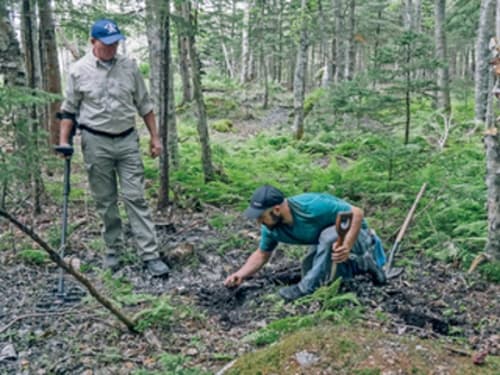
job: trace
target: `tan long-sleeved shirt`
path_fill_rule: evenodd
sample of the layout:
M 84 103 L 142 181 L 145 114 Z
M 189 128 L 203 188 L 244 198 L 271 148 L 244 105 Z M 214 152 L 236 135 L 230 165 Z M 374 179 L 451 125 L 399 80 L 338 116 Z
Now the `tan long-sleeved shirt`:
M 138 112 L 142 117 L 153 110 L 153 103 L 148 93 L 143 79 L 135 62 L 127 57 L 117 55 L 109 65 L 99 61 L 91 51 L 71 66 L 65 93 L 65 99 L 60 110 L 76 114 L 78 122 L 94 129 L 108 133 L 117 134 L 135 126 L 135 117 Z

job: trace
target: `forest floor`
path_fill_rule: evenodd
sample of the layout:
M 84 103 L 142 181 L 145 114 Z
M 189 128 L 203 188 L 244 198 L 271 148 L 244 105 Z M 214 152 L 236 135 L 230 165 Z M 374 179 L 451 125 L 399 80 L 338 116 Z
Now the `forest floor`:
M 257 347 L 249 335 L 278 319 L 314 313 L 322 307 L 317 302 L 306 305 L 284 304 L 276 294 L 281 285 L 296 283 L 300 278 L 298 255 L 290 256 L 290 247 L 281 246 L 263 270 L 240 287 L 230 290 L 223 286 L 224 278 L 240 266 L 257 244 L 258 228 L 235 212 L 204 204 L 202 212 L 176 210 L 167 217 L 156 217 L 162 253 L 173 269 L 168 279 L 152 278 L 143 270 L 135 252 L 131 249 L 123 255 L 126 265 L 113 275 L 100 269 L 101 254 L 93 249 L 92 244 L 100 240 L 99 221 L 94 212 L 82 203 L 70 207 L 72 230 L 68 255 L 77 258 L 85 275 L 102 291 L 117 302 L 130 317 L 139 313 L 147 326 L 144 335 L 134 335 L 91 297 L 60 305 L 52 292 L 58 283 L 58 269 L 48 261 L 36 262 L 20 255 L 23 251 L 17 244 L 25 242 L 24 236 L 4 222 L 0 255 L 0 374 L 125 374 L 156 373 L 189 374 L 216 373 L 230 362 Z M 423 373 L 448 374 L 477 373 L 493 374 L 500 372 L 500 285 L 483 281 L 476 272 L 469 276 L 453 265 L 430 261 L 423 255 L 406 261 L 406 272 L 383 287 L 374 287 L 369 279 L 362 277 L 343 284 L 341 292 L 355 292 L 363 311 L 362 319 L 356 320 L 350 334 L 354 342 L 365 342 L 360 332 L 379 332 L 378 345 L 368 357 L 335 369 L 336 359 L 316 348 L 312 353 L 305 352 L 311 361 L 300 361 L 300 353 L 286 354 L 289 368 L 270 373 L 333 374 L 337 373 L 390 374 Z M 39 217 L 34 228 L 43 237 L 48 237 L 61 213 L 54 203 Z M 426 362 L 419 367 L 407 365 L 411 354 L 403 342 L 405 338 L 423 339 L 416 350 L 425 352 Z M 282 121 L 287 110 L 275 107 L 265 124 Z M 254 119 L 240 126 L 251 134 L 259 128 Z M 354 371 L 361 360 L 367 368 L 379 368 L 379 372 Z M 74 281 L 67 277 L 66 290 L 80 291 Z M 426 344 L 439 341 L 445 349 L 439 353 Z M 223 226 L 213 226 L 214 216 L 227 218 Z M 340 338 L 350 333 L 343 327 L 334 327 Z M 127 230 L 128 248 L 133 248 L 130 231 Z

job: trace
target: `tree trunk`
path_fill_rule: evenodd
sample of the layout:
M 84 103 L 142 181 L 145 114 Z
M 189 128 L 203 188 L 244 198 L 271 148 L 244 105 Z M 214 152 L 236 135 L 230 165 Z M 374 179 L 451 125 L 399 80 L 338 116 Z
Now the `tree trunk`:
M 191 84 L 190 69 L 190 65 L 188 45 L 188 38 L 186 30 L 186 25 L 180 22 L 177 22 L 178 36 L 177 41 L 179 60 L 179 68 L 182 84 L 182 93 L 183 93 L 181 105 L 192 101 L 193 97 L 192 89 Z M 183 19 L 182 12 L 182 6 L 180 1 L 174 1 L 176 12 L 179 18 Z
M 436 57 L 441 65 L 437 68 L 438 104 L 438 108 L 442 110 L 449 115 L 451 112 L 451 107 L 449 83 L 449 74 L 447 54 L 447 48 L 445 27 L 446 19 L 445 11 L 446 5 L 446 0 L 435 0 L 435 33 Z
M 264 38 L 260 38 L 260 63 L 262 72 L 261 76 L 263 83 L 264 88 L 263 103 L 262 108 L 267 110 L 268 106 L 269 96 L 268 72 L 268 68 L 265 50 L 265 42 Z M 266 15 L 265 8 L 265 4 L 263 1 L 260 5 L 259 32 L 261 36 L 265 35 Z
M 249 0 L 244 3 L 243 27 L 242 32 L 242 41 L 241 64 L 241 69 L 240 82 L 244 83 L 248 82 L 251 68 L 250 63 L 250 54 L 249 37 L 250 19 L 251 1 Z
M 489 41 L 492 35 L 494 0 L 481 0 L 480 16 L 475 53 L 476 54 L 475 61 L 475 121 L 484 123 L 486 120 L 488 98 L 489 92 L 488 93 L 490 71 L 489 60 L 490 56 L 488 46 Z
M 320 41 L 324 57 L 323 71 L 321 83 L 321 87 L 326 87 L 330 86 L 333 82 L 333 70 L 332 53 L 327 36 L 327 20 L 324 13 L 321 0 L 318 0 L 318 13 L 320 25 L 319 24 L 320 36 Z
M 404 74 L 406 83 L 405 90 L 405 115 L 406 119 L 405 124 L 405 132 L 404 143 L 406 146 L 409 142 L 411 122 L 411 79 L 412 45 L 408 43 L 404 45 L 405 55 L 405 67 Z M 405 32 L 408 33 L 414 32 L 413 13 L 413 5 L 412 0 L 406 0 L 403 19 Z
M 192 14 L 190 7 L 190 2 L 185 2 L 182 4 L 183 10 L 183 14 L 189 26 L 189 39 L 188 37 L 189 54 L 192 65 L 193 95 L 197 106 L 198 118 L 197 127 L 201 148 L 201 156 L 205 182 L 209 182 L 215 180 L 215 173 L 212 161 L 206 110 L 203 96 L 201 78 L 201 63 L 196 49 L 195 40 L 195 36 L 197 29 L 196 19 Z
M 155 101 L 159 134 L 163 149 L 160 158 L 160 183 L 157 207 L 159 211 L 165 212 L 169 204 L 169 142 L 168 111 L 170 107 L 169 100 L 170 64 L 170 23 L 169 0 L 146 0 L 146 18 L 148 43 L 149 47 L 150 71 L 151 77 L 150 81 L 151 91 Z
M 281 83 L 282 81 L 283 76 L 282 72 L 283 50 L 283 18 L 284 0 L 280 1 L 280 8 L 278 18 L 278 50 L 277 73 L 277 79 L 278 83 Z
M 23 64 L 23 59 L 18 41 L 6 10 L 4 2 L 0 1 L 0 74 L 4 76 L 4 84 L 9 87 L 16 86 L 24 86 L 26 83 L 26 76 Z
M 175 169 L 179 169 L 179 155 L 178 136 L 176 118 L 175 98 L 174 89 L 174 79 L 171 48 L 169 48 L 169 60 L 168 64 L 169 68 L 168 97 L 168 109 L 167 113 L 168 131 L 168 153 L 171 166 Z
M 334 11 L 335 19 L 335 59 L 336 63 L 335 76 L 335 82 L 338 83 L 344 80 L 345 65 L 344 67 L 345 59 L 344 41 L 343 34 L 344 30 L 343 23 L 342 0 L 333 0 Z
M 486 154 L 486 182 L 488 193 L 488 237 L 485 250 L 494 260 L 500 260 L 500 184 L 498 176 L 500 169 L 500 141 L 497 127 L 494 122 L 487 130 L 484 139 Z M 495 33 L 496 44 L 500 43 L 500 1 L 497 0 L 496 6 Z M 496 74 L 496 87 L 500 78 Z
M 488 193 L 488 238 L 485 251 L 496 259 L 500 260 L 500 186 L 498 182 L 498 172 L 500 169 L 500 153 L 499 136 L 495 128 L 493 128 L 485 134 L 484 140 L 486 153 L 486 182 Z
M 413 13 L 414 11 L 414 16 L 413 27 L 416 32 L 421 33 L 422 31 L 422 0 L 414 0 L 414 8 Z
M 345 69 L 346 69 L 345 74 L 345 78 L 348 80 L 352 80 L 354 76 L 354 69 L 356 61 L 355 60 L 356 53 L 355 36 L 355 14 L 356 4 L 355 0 L 350 0 L 349 15 L 349 38 L 347 42 L 346 64 Z
M 304 105 L 305 83 L 305 77 L 307 65 L 307 58 L 308 42 L 306 13 L 307 11 L 307 0 L 301 0 L 301 20 L 300 41 L 297 50 L 297 54 L 295 71 L 293 88 L 294 98 L 294 120 L 295 138 L 300 140 L 303 136 L 304 130 Z
M 38 0 L 40 16 L 40 30 L 42 53 L 43 86 L 45 91 L 56 94 L 61 94 L 61 83 L 60 70 L 58 58 L 58 50 L 56 40 L 54 23 L 51 4 L 51 0 Z M 61 100 L 54 100 L 49 104 L 48 111 L 48 124 L 47 128 L 50 134 L 50 144 L 54 145 L 59 143 L 59 122 L 56 118 L 56 114 L 59 109 L 61 104 Z
M 149 75 L 149 79 L 150 93 L 154 103 L 154 108 L 155 114 L 159 115 L 160 111 L 160 76 L 161 52 L 161 44 L 160 40 L 161 36 L 160 31 L 160 21 L 158 18 L 159 14 L 158 7 L 156 0 L 147 0 L 145 4 L 146 20 L 147 27 L 146 28 L 146 34 L 148 43 L 149 61 L 150 68 Z
M 36 106 L 31 104 L 28 109 L 26 118 L 30 126 L 25 126 L 18 135 L 22 152 L 27 164 L 31 166 L 30 179 L 31 195 L 33 200 L 34 214 L 37 215 L 42 212 L 41 203 L 41 198 L 44 190 L 39 161 L 39 133 Z M 30 0 L 23 0 L 22 5 L 22 16 L 21 25 L 24 55 L 24 59 L 27 76 L 27 86 L 33 90 L 37 88 L 36 81 L 36 61 L 35 52 L 37 49 L 33 34 L 34 34 L 36 24 L 33 17 L 36 13 Z

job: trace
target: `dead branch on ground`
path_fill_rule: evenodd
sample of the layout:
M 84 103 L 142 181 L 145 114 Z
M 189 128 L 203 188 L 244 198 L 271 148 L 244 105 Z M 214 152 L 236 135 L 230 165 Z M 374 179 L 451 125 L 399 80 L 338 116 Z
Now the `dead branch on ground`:
M 23 232 L 30 237 L 45 250 L 53 261 L 66 272 L 72 275 L 77 281 L 83 285 L 96 300 L 126 325 L 130 331 L 137 332 L 134 322 L 115 306 L 113 304 L 110 300 L 98 292 L 91 282 L 79 272 L 74 269 L 71 263 L 67 263 L 41 238 L 31 229 L 23 224 L 14 217 L 0 208 L 0 215 L 6 218 Z

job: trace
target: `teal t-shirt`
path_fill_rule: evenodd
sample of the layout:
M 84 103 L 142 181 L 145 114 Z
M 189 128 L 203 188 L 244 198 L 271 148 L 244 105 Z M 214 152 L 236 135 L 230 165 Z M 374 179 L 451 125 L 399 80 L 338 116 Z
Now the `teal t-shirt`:
M 279 242 L 291 244 L 310 245 L 317 244 L 321 232 L 326 228 L 335 225 L 337 214 L 342 211 L 351 211 L 351 206 L 346 202 L 338 198 L 328 194 L 316 193 L 305 193 L 287 199 L 293 219 L 293 224 L 289 225 L 283 223 L 270 230 L 264 225 L 261 226 L 261 239 L 259 248 L 264 251 L 273 251 Z M 367 229 L 367 224 L 363 218 L 362 228 Z

